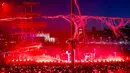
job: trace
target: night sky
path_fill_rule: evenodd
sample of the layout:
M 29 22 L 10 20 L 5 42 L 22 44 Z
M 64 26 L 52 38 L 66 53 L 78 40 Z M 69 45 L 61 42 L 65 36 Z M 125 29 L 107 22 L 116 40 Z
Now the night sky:
M 77 0 L 80 8 L 83 15 L 87 15 L 100 16 L 107 16 L 122 17 L 130 17 L 130 0 Z M 34 0 L 40 2 L 40 4 L 37 9 L 43 13 L 43 15 L 52 15 L 65 14 L 69 14 L 70 12 L 70 0 Z M 76 13 L 76 10 L 75 11 Z
M 99 16 L 121 17 L 130 17 L 130 0 L 77 0 L 78 3 L 81 10 L 82 15 Z M 62 15 L 66 15 L 70 14 L 70 0 L 32 0 L 35 1 L 40 2 L 40 5 L 35 6 L 34 8 L 34 12 L 39 12 L 44 16 L 49 16 Z M 43 21 L 41 18 L 42 21 L 46 23 L 46 28 L 44 28 L 44 31 L 48 32 L 57 33 L 56 35 L 60 33 L 60 34 L 65 33 L 69 36 L 70 27 L 70 23 L 69 23 L 63 19 L 47 20 L 43 19 Z M 12 1 L 12 4 L 14 4 L 14 6 L 22 3 L 23 0 L 7 0 L 5 1 L 10 2 Z M 77 11 L 75 8 L 75 13 L 77 13 Z M 19 11 L 18 9 L 17 12 Z
M 115 17 L 130 17 L 130 0 L 77 0 L 78 3 L 81 10 L 82 15 L 98 16 L 102 16 Z M 48 16 L 59 15 L 61 14 L 66 15 L 70 13 L 70 0 L 35 0 L 41 3 L 40 4 L 40 5 L 35 7 L 36 12 L 37 11 L 39 11 L 43 14 L 42 15 Z M 60 19 L 60 21 L 57 21 L 54 27 L 52 28 L 57 27 L 59 26 L 59 30 L 61 28 L 62 31 L 67 31 L 66 29 L 70 30 L 68 29 L 70 26 L 70 25 L 63 21 L 63 23 Z M 91 26 L 87 26 L 90 28 L 94 26 L 96 26 L 98 29 L 99 25 L 98 26 L 96 25 L 89 25 Z M 77 13 L 77 11 L 75 8 L 75 13 Z

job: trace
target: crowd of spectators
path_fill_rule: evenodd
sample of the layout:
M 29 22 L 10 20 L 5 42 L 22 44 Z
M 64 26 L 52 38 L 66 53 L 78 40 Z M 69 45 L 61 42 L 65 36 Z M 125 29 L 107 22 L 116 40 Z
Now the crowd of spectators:
M 97 64 L 93 63 L 80 64 L 76 64 L 75 68 L 73 70 L 73 67 L 71 65 L 67 64 L 51 65 L 53 64 L 49 65 L 49 64 L 44 65 L 46 64 L 41 64 L 25 65 L 5 65 L 1 66 L 3 65 L 0 66 L 1 68 L 0 73 L 130 73 L 130 65 L 129 63 L 125 63 L 126 62 L 122 63 L 108 63 L 110 64 L 106 63 L 95 63 Z

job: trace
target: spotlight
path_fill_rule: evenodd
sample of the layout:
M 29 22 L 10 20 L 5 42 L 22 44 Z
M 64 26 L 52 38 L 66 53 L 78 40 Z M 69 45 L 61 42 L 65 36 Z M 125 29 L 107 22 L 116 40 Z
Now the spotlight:
M 99 62 L 101 62 L 100 58 L 98 61 Z
M 11 61 L 14 62 L 14 60 Z
M 79 61 L 75 60 L 76 63 Z
M 123 62 L 125 61 L 123 60 L 122 60 Z
M 53 61 L 50 62 L 53 63 Z M 62 60 L 62 62 L 63 62 L 63 61 Z
M 29 59 L 26 60 L 29 61 Z
M 2 8 L 5 4 L 6 3 L 2 3 Z
M 94 62 L 97 62 L 97 60 L 94 60 Z
M 26 59 L 22 60 L 25 61 L 26 61 Z
M 81 60 L 82 63 L 85 63 L 83 62 L 85 61 Z
M 88 62 L 87 60 L 86 62 Z
M 15 61 L 18 62 L 18 60 Z
M 115 62 L 114 58 L 113 61 L 114 62 Z
M 108 61 L 113 61 L 111 59 Z
M 40 63 L 39 62 L 38 59 L 36 62 Z
M 102 61 L 105 62 L 105 59 Z
M 43 62 L 45 63 L 48 62 L 44 60 Z

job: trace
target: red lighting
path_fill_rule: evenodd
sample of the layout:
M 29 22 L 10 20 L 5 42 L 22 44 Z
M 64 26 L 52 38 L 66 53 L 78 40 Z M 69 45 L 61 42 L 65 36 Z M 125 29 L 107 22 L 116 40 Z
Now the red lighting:
M 26 61 L 26 59 L 22 60 L 25 61 Z
M 110 61 L 112 61 L 111 58 Z
M 43 61 L 46 63 L 48 61 Z
M 70 52 L 66 51 L 66 55 L 67 54 Z
M 121 60 L 124 62 L 126 60 Z
M 33 59 L 30 60 L 33 61 Z
M 115 62 L 114 58 L 113 61 L 114 62 Z
M 8 12 L 9 8 L 9 4 L 5 3 L 2 3 L 3 12 Z
M 94 60 L 94 62 L 97 62 L 97 60 Z
M 28 62 L 30 59 L 27 59 Z
M 109 62 L 109 60 L 106 61 Z
M 6 3 L 2 3 L 2 8 L 5 4 Z
M 79 61 L 75 60 L 76 63 Z
M 98 61 L 101 62 L 100 58 Z
M 83 62 L 85 61 L 81 60 L 82 63 L 85 63 Z
M 39 63 L 39 61 L 35 61 L 38 63 Z
M 53 64 L 53 61 L 49 61 L 52 62 Z M 63 61 L 62 60 L 62 62 L 63 62 Z
M 102 61 L 105 62 L 105 59 Z
M 14 60 L 11 61 L 14 62 Z
M 88 62 L 87 60 L 86 62 Z
M 18 62 L 18 60 L 15 61 Z

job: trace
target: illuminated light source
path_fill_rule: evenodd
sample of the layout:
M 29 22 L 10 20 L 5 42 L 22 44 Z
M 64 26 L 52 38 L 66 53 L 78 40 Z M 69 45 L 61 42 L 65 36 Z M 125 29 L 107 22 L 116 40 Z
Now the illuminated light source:
M 81 60 L 82 63 L 85 63 L 83 62 L 85 61 Z
M 27 59 L 28 62 L 30 59 Z
M 44 62 L 41 60 L 39 60 L 39 62 Z
M 70 54 L 67 50 L 66 52 L 67 56 L 67 60 L 70 61 Z
M 46 63 L 47 61 L 46 60 L 42 61 Z
M 53 63 L 52 59 L 50 62 Z M 63 61 L 62 60 L 62 62 L 63 62 Z
M 2 3 L 2 8 L 5 4 L 6 3 Z
M 67 54 L 70 52 L 66 51 L 66 55 Z
M 114 26 L 112 30 L 114 30 L 115 27 Z M 113 32 L 116 33 L 116 32 Z M 51 17 L 52 18 L 52 17 Z M 106 22 L 107 22 L 107 21 Z M 111 25 L 111 24 L 110 24 Z M 122 24 L 121 25 L 122 25 Z M 119 25 L 120 26 L 120 25 Z M 118 27 L 119 28 L 119 27 Z M 116 30 L 115 31 L 116 31 Z M 113 61 L 114 61 L 114 60 Z M 100 62 L 100 61 L 99 62 Z
M 65 64 L 66 63 L 69 61 L 65 60 Z M 55 61 L 54 60 L 54 62 L 55 62 Z
M 119 59 L 119 62 L 121 62 L 121 59 Z
M 111 59 L 108 61 L 113 61 Z
M 35 61 L 39 63 L 39 60 Z
M 65 63 L 65 61 L 61 61 L 64 63 Z M 53 62 L 54 62 L 54 61 L 53 60 Z
M 18 60 L 15 61 L 18 62 Z
M 105 62 L 105 59 L 102 61 Z
M 8 3 L 2 3 L 2 10 L 3 14 L 9 14 L 7 13 L 11 12 L 12 6 Z
M 125 61 L 123 60 L 122 60 L 123 62 Z
M 11 61 L 14 62 L 14 59 Z
M 113 61 L 114 62 L 115 62 L 114 58 Z
M 110 60 L 106 59 L 107 62 L 110 62 L 108 61 Z
M 98 61 L 99 62 L 101 62 L 100 58 Z
M 75 62 L 78 62 L 76 59 Z
M 97 60 L 94 60 L 94 62 L 97 62 Z
M 129 60 L 128 56 L 126 59 Z
M 62 63 L 64 60 L 61 60 Z
M 49 62 L 49 60 L 45 61 L 48 62 Z
M 68 61 L 68 63 L 71 63 L 71 61 Z
M 22 60 L 25 61 L 26 61 L 26 59 Z
M 87 60 L 86 62 L 88 62 Z

